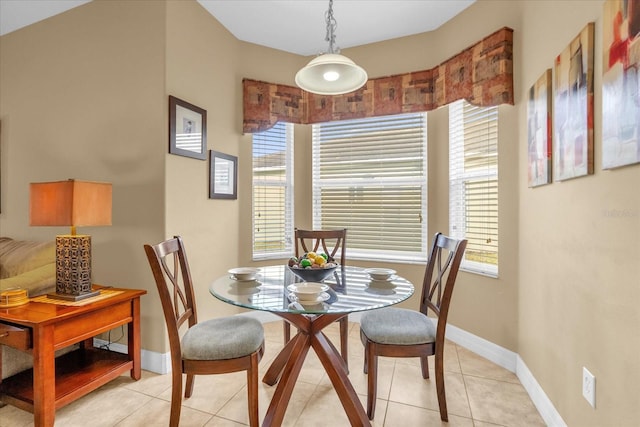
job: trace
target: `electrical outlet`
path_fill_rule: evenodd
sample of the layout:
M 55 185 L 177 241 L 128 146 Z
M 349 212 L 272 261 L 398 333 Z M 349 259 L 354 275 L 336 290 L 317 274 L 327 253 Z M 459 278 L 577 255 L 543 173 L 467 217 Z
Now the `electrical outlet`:
M 583 367 L 583 373 L 582 390 L 583 396 L 589 403 L 595 409 L 595 394 L 596 380 L 594 375 L 585 367 Z

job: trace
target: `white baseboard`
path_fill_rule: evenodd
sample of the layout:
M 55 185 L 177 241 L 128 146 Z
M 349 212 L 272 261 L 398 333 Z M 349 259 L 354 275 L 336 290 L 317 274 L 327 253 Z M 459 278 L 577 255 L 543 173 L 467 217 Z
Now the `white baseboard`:
M 447 324 L 446 337 L 457 344 L 512 372 L 516 374 L 517 362 L 517 354 L 493 343 L 452 325 Z
M 142 369 L 160 374 L 165 374 L 170 372 L 171 368 L 171 362 L 170 353 L 160 353 L 143 349 L 141 351 L 141 361 Z M 127 345 L 119 343 L 110 343 L 105 340 L 94 338 L 94 347 L 107 348 L 112 351 L 120 353 L 127 354 L 128 350 Z
M 546 424 L 552 427 L 566 427 L 566 424 L 530 371 L 518 354 L 449 324 L 447 330 L 447 339 L 516 374 Z M 141 351 L 142 369 L 161 374 L 169 373 L 171 369 L 170 358 L 170 353 L 161 353 L 144 350 Z M 253 317 L 264 323 L 280 320 L 280 317 L 266 311 L 250 311 L 239 315 Z M 111 350 L 121 353 L 127 353 L 127 346 L 119 343 L 109 343 L 103 339 L 94 338 L 94 347 L 107 347 Z M 362 314 L 357 312 L 349 315 L 349 321 L 359 323 Z
M 521 383 L 529 395 L 537 409 L 547 426 L 554 427 L 567 427 L 567 425 L 559 414 L 546 394 L 524 362 L 518 354 L 516 373 Z

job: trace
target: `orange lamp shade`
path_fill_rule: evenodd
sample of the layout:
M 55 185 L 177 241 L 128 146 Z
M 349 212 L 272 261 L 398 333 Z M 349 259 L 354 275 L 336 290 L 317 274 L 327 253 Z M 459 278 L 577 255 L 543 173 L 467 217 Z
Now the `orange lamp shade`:
M 37 183 L 30 183 L 30 226 L 96 226 L 111 225 L 112 217 L 112 184 L 100 182 L 82 181 L 70 179 L 65 181 Z

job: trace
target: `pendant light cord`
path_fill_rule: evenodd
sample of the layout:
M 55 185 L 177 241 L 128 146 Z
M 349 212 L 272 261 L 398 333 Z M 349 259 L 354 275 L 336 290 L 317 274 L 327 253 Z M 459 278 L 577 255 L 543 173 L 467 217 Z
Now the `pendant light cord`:
M 325 41 L 329 42 L 329 48 L 327 53 L 334 54 L 340 54 L 340 48 L 335 45 L 335 32 L 337 28 L 337 22 L 333 15 L 333 0 L 329 0 L 329 9 L 325 12 L 326 28 L 326 34 Z

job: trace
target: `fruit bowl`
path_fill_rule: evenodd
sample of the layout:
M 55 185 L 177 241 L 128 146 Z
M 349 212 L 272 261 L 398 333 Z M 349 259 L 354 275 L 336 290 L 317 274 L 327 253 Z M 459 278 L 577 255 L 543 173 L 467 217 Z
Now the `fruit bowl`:
M 294 266 L 292 267 L 288 267 L 291 272 L 301 279 L 306 282 L 321 282 L 331 275 L 338 267 L 335 263 L 333 266 L 320 268 L 302 268 Z

